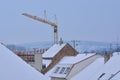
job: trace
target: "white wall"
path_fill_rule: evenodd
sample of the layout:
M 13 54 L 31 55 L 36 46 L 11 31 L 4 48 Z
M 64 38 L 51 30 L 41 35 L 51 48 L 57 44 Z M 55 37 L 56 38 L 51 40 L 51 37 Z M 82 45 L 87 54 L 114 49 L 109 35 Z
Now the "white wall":
M 74 76 L 84 69 L 85 68 L 90 64 L 95 61 L 99 56 L 100 58 L 100 55 L 95 55 L 91 57 L 87 59 L 86 59 L 83 61 L 77 63 L 73 65 L 73 67 L 71 71 L 66 78 L 68 79 L 66 80 L 69 80 Z
M 42 67 L 42 54 L 41 53 L 37 53 L 36 51 L 34 59 L 35 60 L 34 67 L 39 71 L 41 71 Z

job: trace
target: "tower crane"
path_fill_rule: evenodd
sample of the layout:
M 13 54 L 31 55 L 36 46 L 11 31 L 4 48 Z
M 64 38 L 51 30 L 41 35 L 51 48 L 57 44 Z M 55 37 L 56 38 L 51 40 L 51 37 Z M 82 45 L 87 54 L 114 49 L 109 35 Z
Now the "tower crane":
M 25 13 L 21 14 L 25 16 L 33 19 L 44 23 L 47 24 L 51 25 L 54 29 L 54 44 L 57 44 L 58 42 L 58 25 L 57 24 L 45 19 L 35 16 L 31 15 L 27 13 Z

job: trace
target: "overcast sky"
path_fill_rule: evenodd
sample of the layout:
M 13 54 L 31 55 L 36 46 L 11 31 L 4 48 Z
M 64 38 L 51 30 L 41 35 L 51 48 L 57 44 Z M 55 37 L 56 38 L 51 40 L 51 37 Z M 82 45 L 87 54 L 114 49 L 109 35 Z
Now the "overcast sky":
M 21 14 L 25 12 L 33 15 L 38 16 L 43 18 L 44 17 L 43 14 L 45 9 L 47 11 L 47 15 L 49 20 L 52 21 L 54 20 L 54 16 L 55 14 L 57 15 L 57 19 L 59 32 L 59 37 L 62 37 L 64 41 L 65 40 L 75 40 L 94 41 L 102 41 L 109 42 L 116 41 L 116 37 L 120 37 L 120 0 L 1 0 L 0 3 L 0 42 L 7 43 L 26 43 L 31 42 L 48 41 L 52 41 L 53 39 L 53 28 L 50 26 L 37 21 L 33 20 L 22 15 Z

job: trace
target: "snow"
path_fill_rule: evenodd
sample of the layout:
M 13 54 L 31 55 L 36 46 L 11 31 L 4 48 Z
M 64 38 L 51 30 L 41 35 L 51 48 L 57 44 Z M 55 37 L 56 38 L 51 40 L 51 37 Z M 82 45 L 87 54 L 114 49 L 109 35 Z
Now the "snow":
M 20 58 L 4 46 L 1 44 L 0 45 L 0 80 L 50 80 L 50 78 L 43 75 L 35 69 L 26 63 Z
M 80 79 L 84 80 L 88 80 L 98 71 L 100 67 L 104 65 L 104 59 L 102 58 L 100 58 L 96 60 L 83 70 L 71 79 L 69 80 L 76 80 Z
M 95 55 L 95 53 L 84 54 L 83 52 L 83 54 L 79 54 L 76 56 L 67 56 L 62 59 L 59 64 L 73 64 L 80 61 L 85 59 L 91 56 Z
M 90 80 L 97 80 L 104 73 L 104 75 L 100 78 L 100 80 L 119 80 L 120 79 L 120 72 L 119 71 L 120 71 L 120 55 L 113 55 L 113 57 L 103 67 L 101 67 L 101 69 Z M 112 78 L 110 79 L 111 76 Z M 118 73 L 116 74 L 116 73 Z M 112 76 L 113 76 L 113 77 Z
M 120 73 L 116 74 L 118 75 L 114 75 L 116 76 L 111 79 L 112 80 L 119 80 L 120 78 Z
M 120 55 L 120 52 L 115 52 L 114 51 L 113 56 L 117 56 Z
M 89 54 L 79 54 L 76 56 L 67 56 L 63 57 L 63 59 L 53 68 L 47 73 L 45 74 L 48 76 L 55 77 L 59 77 L 64 78 L 69 74 L 69 70 L 67 73 L 65 72 L 67 69 L 68 67 L 71 71 L 73 65 L 76 63 L 81 61 L 85 59 L 94 55 L 95 55 L 95 53 L 91 54 L 93 53 Z M 64 73 L 60 73 L 60 71 L 63 69 L 61 68 L 64 68 L 66 69 L 62 72 Z M 57 72 L 55 72 L 59 66 L 60 68 Z M 65 75 L 65 73 L 66 73 L 66 74 Z
M 47 65 L 45 66 L 47 67 L 52 61 L 51 60 L 47 60 L 43 59 L 43 64 Z
M 53 57 L 67 44 L 60 44 L 62 45 L 58 44 L 53 45 L 49 50 L 47 50 L 43 55 L 43 57 Z
M 70 71 L 66 72 L 67 68 L 71 69 L 72 65 L 70 64 L 58 64 L 58 65 L 53 68 L 55 69 L 53 69 L 51 74 L 49 75 L 52 77 L 58 77 L 65 78 L 66 76 L 69 72 Z M 56 73 L 56 71 L 58 67 L 60 68 Z M 64 68 L 64 69 L 61 73 L 62 68 Z

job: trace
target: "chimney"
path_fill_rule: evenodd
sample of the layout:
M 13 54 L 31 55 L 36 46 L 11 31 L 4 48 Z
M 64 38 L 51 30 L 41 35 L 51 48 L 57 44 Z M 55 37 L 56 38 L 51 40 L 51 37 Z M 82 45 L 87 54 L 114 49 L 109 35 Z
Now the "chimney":
M 61 37 L 59 43 L 61 46 L 63 43 L 63 41 Z
M 41 72 L 42 66 L 42 55 L 39 50 L 34 49 L 34 55 L 35 53 L 34 58 L 35 61 L 34 66 L 37 70 Z
M 104 63 L 105 63 L 112 57 L 112 53 L 108 53 L 110 54 L 105 54 L 104 57 Z

